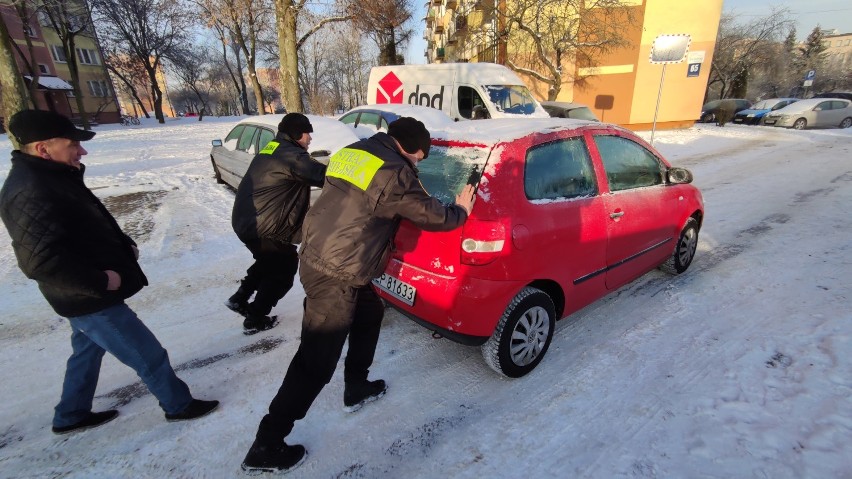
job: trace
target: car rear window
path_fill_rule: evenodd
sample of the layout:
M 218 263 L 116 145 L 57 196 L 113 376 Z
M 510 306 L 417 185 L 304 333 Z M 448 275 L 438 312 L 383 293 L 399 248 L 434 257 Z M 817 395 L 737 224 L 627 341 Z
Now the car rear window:
M 446 203 L 453 203 L 457 194 L 461 192 L 462 188 L 469 183 L 478 184 L 479 177 L 487 160 L 489 150 L 481 148 L 469 147 L 437 146 L 433 145 L 430 150 L 428 158 L 418 163 L 419 177 L 424 188 L 428 193 Z

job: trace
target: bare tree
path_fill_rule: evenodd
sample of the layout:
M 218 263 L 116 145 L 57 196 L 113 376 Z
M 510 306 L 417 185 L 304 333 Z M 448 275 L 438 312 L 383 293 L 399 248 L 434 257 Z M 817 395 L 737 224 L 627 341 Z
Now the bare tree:
M 257 58 L 258 40 L 264 31 L 271 28 L 272 10 L 270 0 L 198 0 L 199 6 L 209 15 L 213 22 L 218 23 L 228 31 L 234 44 L 239 46 L 245 58 L 250 81 L 258 108 L 260 114 L 264 114 L 264 100 L 263 91 L 257 76 Z
M 172 55 L 170 64 L 171 66 L 170 70 L 180 81 L 182 85 L 194 95 L 200 105 L 198 121 L 202 121 L 204 114 L 210 111 L 209 104 L 209 85 L 207 82 L 207 73 L 210 62 L 209 57 L 209 50 L 203 47 L 189 46 Z
M 10 42 L 27 72 L 30 77 L 30 82 L 28 86 L 28 92 L 29 100 L 33 108 L 38 108 L 36 99 L 39 91 L 39 78 L 41 73 L 33 60 L 35 57 L 34 44 L 28 30 L 32 28 L 32 23 L 37 17 L 38 8 L 34 0 L 2 0 L 0 5 L 7 5 L 13 7 L 21 24 L 21 32 L 25 40 L 26 48 L 26 53 L 18 43 L 14 41 Z
M 68 67 L 78 112 L 84 129 L 90 129 L 90 124 L 88 114 L 85 109 L 80 82 L 78 59 L 76 49 L 76 40 L 78 35 L 93 35 L 91 16 L 86 3 L 78 0 L 42 0 L 42 11 L 59 38 Z
M 22 79 L 18 71 L 14 58 L 11 46 L 11 39 L 5 22 L 0 21 L 0 91 L 2 94 L 2 103 L 0 103 L 0 115 L 7 121 L 15 113 L 27 108 L 26 95 Z M 14 135 L 8 135 L 11 142 L 16 150 L 19 146 Z
M 247 112 L 249 108 L 247 94 L 247 89 L 242 71 L 241 52 L 241 48 L 232 41 L 233 35 L 227 26 L 226 22 L 222 16 L 208 10 L 208 5 L 213 6 L 205 0 L 197 0 L 195 2 L 199 9 L 199 17 L 205 25 L 213 31 L 221 46 L 221 57 L 222 63 L 237 93 L 237 98 L 243 112 Z M 234 56 L 234 66 L 228 54 L 230 49 Z
M 777 52 L 777 45 L 789 32 L 794 27 L 788 9 L 773 7 L 766 16 L 754 19 L 745 23 L 739 23 L 735 12 L 724 13 L 721 18 L 710 72 L 705 100 L 709 99 L 711 90 L 718 91 L 719 98 L 745 97 L 750 72 L 771 62 Z
M 412 18 L 413 7 L 411 0 L 392 0 L 385 2 L 369 2 L 345 0 L 344 9 L 352 17 L 352 21 L 356 28 L 374 41 L 379 49 L 378 65 L 395 65 L 403 63 L 403 56 L 397 52 L 411 39 L 413 29 L 406 26 Z
M 187 42 L 187 38 L 192 22 L 192 18 L 184 4 L 176 0 L 92 0 L 95 12 L 107 43 L 118 46 L 140 61 L 144 67 L 149 80 L 155 118 L 161 123 L 165 123 L 162 106 L 163 95 L 158 76 L 162 73 L 162 61 Z
M 104 63 L 108 71 L 121 82 L 117 84 L 118 89 L 132 99 L 134 106 L 134 110 L 135 116 L 140 116 L 135 111 L 137 105 L 142 113 L 146 118 L 150 118 L 150 116 L 140 94 L 140 90 L 150 90 L 147 78 L 147 74 L 144 65 L 136 58 L 123 53 L 116 52 L 113 46 L 103 49 L 104 55 Z
M 349 20 L 349 16 L 345 14 L 338 15 L 334 14 L 319 18 L 313 26 L 307 28 L 302 36 L 298 37 L 297 23 L 300 16 L 306 9 L 307 0 L 274 0 L 278 41 L 280 69 L 281 94 L 287 110 L 293 112 L 300 112 L 304 109 L 301 101 L 298 60 L 298 49 L 308 38 L 327 24 Z
M 519 0 L 508 2 L 499 2 L 496 9 L 498 51 L 504 43 L 507 49 L 517 53 L 505 58 L 506 64 L 515 70 L 530 76 L 548 85 L 548 100 L 555 100 L 565 84 L 581 80 L 573 76 L 571 66 L 593 67 L 598 64 L 602 55 L 628 45 L 626 31 L 635 24 L 635 13 L 619 0 Z

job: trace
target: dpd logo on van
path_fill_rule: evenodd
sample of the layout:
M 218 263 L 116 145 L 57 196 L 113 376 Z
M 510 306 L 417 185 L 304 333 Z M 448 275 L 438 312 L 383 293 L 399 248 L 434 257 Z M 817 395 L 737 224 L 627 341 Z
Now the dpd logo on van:
M 376 93 L 376 104 L 401 104 L 403 99 L 403 92 L 402 88 L 403 84 L 393 72 L 390 72 L 378 82 L 378 87 Z

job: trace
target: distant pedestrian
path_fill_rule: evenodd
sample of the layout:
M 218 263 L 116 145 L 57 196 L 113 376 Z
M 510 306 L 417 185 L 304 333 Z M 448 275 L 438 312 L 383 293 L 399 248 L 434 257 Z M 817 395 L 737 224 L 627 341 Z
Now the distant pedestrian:
M 301 254 L 300 273 L 306 296 L 300 346 L 291 362 L 282 384 L 260 424 L 255 439 L 242 464 L 245 472 L 279 472 L 291 470 L 304 460 L 307 451 L 300 445 L 288 445 L 284 441 L 297 420 L 304 418 L 315 398 L 331 379 L 348 336 L 349 347 L 344 366 L 344 410 L 351 412 L 384 395 L 387 388 L 384 380 L 368 381 L 368 373 L 374 357 L 383 317 L 383 305 L 370 282 L 383 272 L 388 261 L 392 240 L 401 221 L 405 218 L 427 231 L 448 231 L 459 227 L 465 222 L 474 202 L 474 188 L 468 184 L 456 198 L 456 204 L 445 205 L 424 190 L 418 178 L 416 164 L 428 156 L 431 135 L 422 123 L 412 118 L 404 117 L 390 123 L 387 133 L 380 133 L 344 148 L 331 157 L 326 176 L 326 185 L 305 219 Z
M 255 156 L 238 188 L 232 214 L 232 226 L 237 235 L 253 255 L 255 261 L 248 269 L 237 291 L 225 302 L 226 306 L 244 316 L 244 333 L 251 334 L 274 327 L 277 323 L 277 318 L 268 316 L 274 306 L 291 289 L 298 266 L 298 253 L 295 244 L 301 242 L 301 227 L 309 206 L 311 186 L 322 187 L 327 167 L 312 159 L 307 150 L 312 138 L 313 128 L 308 118 L 300 113 L 288 113 L 279 123 L 277 136 Z M 254 293 L 254 300 L 248 302 Z
M 44 297 L 56 312 L 67 319 L 71 328 L 72 355 L 68 358 L 60 402 L 55 408 L 52 431 L 57 434 L 71 433 L 106 423 L 119 415 L 116 410 L 91 412 L 103 356 L 107 351 L 135 371 L 156 398 L 168 421 L 195 419 L 214 411 L 219 402 L 194 399 L 185 383 L 176 376 L 165 350 L 153 334 L 124 302 L 149 283 L 137 262 L 138 252 L 136 243 L 124 233 L 102 203 L 85 185 L 83 179 L 85 167 L 79 160 L 88 152 L 79 143 L 94 137 L 94 132 L 77 129 L 67 117 L 49 111 L 24 110 L 11 117 L 8 128 L 20 143 L 20 149 L 12 152 L 12 166 L 0 193 L 0 216 L 9 233 L 20 269 L 27 277 L 36 281 Z

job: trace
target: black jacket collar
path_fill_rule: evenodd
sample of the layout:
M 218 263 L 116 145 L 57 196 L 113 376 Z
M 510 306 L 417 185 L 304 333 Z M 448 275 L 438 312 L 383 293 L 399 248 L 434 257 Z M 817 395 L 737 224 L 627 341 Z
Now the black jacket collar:
M 19 150 L 12 151 L 12 159 L 13 163 L 18 162 L 22 163 L 30 167 L 47 173 L 62 174 L 70 174 L 82 177 L 85 171 L 85 165 L 81 163 L 80 168 L 78 169 L 66 164 L 53 161 L 27 154 Z

